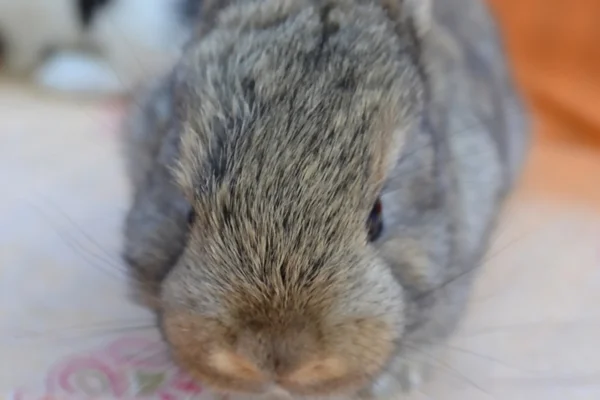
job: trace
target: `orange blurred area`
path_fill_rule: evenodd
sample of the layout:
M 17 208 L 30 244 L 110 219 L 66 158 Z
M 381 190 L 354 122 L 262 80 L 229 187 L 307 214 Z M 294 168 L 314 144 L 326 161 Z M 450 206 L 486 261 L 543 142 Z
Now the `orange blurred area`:
M 512 60 L 517 80 L 536 118 L 536 140 L 525 181 L 527 190 L 537 190 L 572 199 L 577 198 L 600 205 L 600 0 L 488 0 L 496 13 L 504 33 L 506 46 Z
M 600 153 L 598 149 L 564 145 L 551 140 L 540 139 L 532 149 L 527 168 L 522 179 L 523 184 L 518 194 L 558 201 L 562 203 L 585 205 L 600 211 Z
M 504 32 L 506 44 L 515 66 L 517 78 L 535 111 L 540 118 L 540 134 L 543 139 L 549 139 L 567 143 L 596 147 L 600 150 L 600 39 L 600 1 L 596 0 L 488 0 L 497 14 Z

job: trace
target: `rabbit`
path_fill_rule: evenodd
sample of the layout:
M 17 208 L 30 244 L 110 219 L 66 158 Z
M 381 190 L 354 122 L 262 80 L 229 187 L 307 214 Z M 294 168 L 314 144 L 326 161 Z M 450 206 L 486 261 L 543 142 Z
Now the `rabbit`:
M 7 75 L 30 77 L 38 86 L 57 92 L 81 94 L 129 94 L 150 79 L 169 70 L 178 58 L 185 42 L 190 38 L 201 0 L 0 0 L 0 41 L 3 49 L 1 58 L 2 68 Z
M 530 139 L 528 111 L 513 79 L 494 16 L 481 0 L 244 0 L 205 2 L 194 34 L 173 69 L 147 87 L 127 119 L 123 145 L 126 171 L 133 188 L 133 201 L 124 222 L 124 255 L 135 297 L 156 312 L 157 324 L 177 365 L 218 394 L 265 398 L 348 399 L 386 399 L 409 392 L 430 379 L 435 356 L 463 318 L 473 282 L 506 199 L 515 187 L 526 159 Z

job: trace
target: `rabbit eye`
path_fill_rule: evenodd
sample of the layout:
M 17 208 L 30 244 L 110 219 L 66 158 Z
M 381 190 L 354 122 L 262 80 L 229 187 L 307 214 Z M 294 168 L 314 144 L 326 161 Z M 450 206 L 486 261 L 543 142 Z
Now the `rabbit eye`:
M 187 215 L 187 219 L 188 225 L 193 225 L 193 224 L 195 220 L 196 215 L 194 210 L 192 209 L 191 208 Z
M 380 237 L 383 230 L 382 205 L 380 198 L 378 198 L 373 207 L 370 214 L 367 222 L 368 236 L 368 240 L 371 242 L 376 241 Z

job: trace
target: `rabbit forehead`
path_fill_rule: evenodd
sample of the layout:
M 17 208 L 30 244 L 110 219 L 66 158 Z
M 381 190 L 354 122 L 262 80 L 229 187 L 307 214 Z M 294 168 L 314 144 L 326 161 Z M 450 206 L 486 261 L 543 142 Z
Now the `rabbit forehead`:
M 182 82 L 177 93 L 179 108 L 183 116 L 182 156 L 179 180 L 188 192 L 194 191 L 196 186 L 207 183 L 209 175 L 217 180 L 246 172 L 246 176 L 266 171 L 282 174 L 281 179 L 290 182 L 304 177 L 312 181 L 329 179 L 336 182 L 352 181 L 366 189 L 375 181 L 384 179 L 387 166 L 395 161 L 403 141 L 403 135 L 416 118 L 422 102 L 423 84 L 415 56 L 416 50 L 408 37 L 401 37 L 383 9 L 372 6 L 331 7 L 325 12 L 312 4 L 287 15 L 278 15 L 271 25 L 248 25 L 242 33 L 233 29 L 217 28 L 189 49 L 179 69 L 178 80 Z

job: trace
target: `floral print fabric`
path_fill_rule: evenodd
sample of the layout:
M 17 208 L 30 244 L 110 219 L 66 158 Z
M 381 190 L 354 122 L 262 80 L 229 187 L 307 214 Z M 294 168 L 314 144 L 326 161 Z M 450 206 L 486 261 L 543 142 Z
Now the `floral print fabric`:
M 25 389 L 19 390 L 7 397 L 16 400 L 92 399 L 153 399 L 164 400 L 197 399 L 203 392 L 202 388 L 190 378 L 176 369 L 169 361 L 163 344 L 158 340 L 141 337 L 124 337 L 116 340 L 92 353 L 73 355 L 53 365 L 45 380 L 45 392 L 37 395 Z

